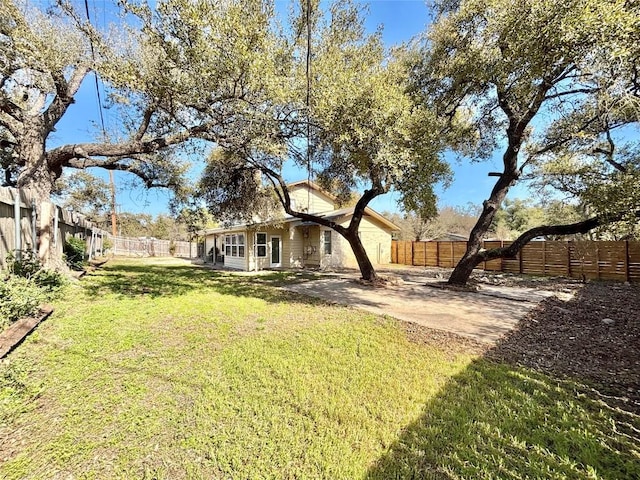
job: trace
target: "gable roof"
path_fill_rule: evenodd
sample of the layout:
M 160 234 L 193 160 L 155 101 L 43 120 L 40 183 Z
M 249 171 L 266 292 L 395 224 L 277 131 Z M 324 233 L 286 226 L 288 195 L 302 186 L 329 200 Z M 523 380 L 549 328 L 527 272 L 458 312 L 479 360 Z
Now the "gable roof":
M 246 227 L 254 228 L 259 225 L 267 224 L 272 222 L 256 222 L 254 223 L 243 223 L 237 224 L 227 227 L 218 227 L 210 229 L 205 229 L 202 233 L 221 233 L 227 231 L 238 231 L 248 228 Z M 354 207 L 344 207 L 344 208 L 315 213 L 313 215 L 324 218 L 333 220 L 342 217 L 353 215 Z M 289 188 L 301 186 L 306 186 L 320 193 L 333 201 L 337 201 L 337 197 L 323 189 L 317 184 L 310 180 L 301 180 L 285 185 Z M 392 231 L 401 231 L 399 227 L 382 215 L 369 207 L 365 207 L 364 214 L 371 217 Z M 281 224 L 285 223 L 300 222 L 304 221 L 296 217 L 288 216 L 275 222 Z
M 311 189 L 319 192 L 333 201 L 336 201 L 337 197 L 331 193 L 323 189 L 316 183 L 310 180 L 302 180 L 286 184 L 287 188 L 292 189 L 290 188 L 301 186 L 307 186 Z

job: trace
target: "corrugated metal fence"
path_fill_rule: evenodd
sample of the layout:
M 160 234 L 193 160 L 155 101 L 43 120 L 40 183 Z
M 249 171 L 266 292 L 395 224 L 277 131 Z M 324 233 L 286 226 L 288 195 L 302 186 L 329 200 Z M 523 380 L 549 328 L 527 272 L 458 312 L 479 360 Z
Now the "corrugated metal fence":
M 527 244 L 515 258 L 502 258 L 480 264 L 477 268 L 492 271 L 541 275 L 564 276 L 575 278 L 616 280 L 623 281 L 640 281 L 640 241 L 535 241 Z M 392 243 L 392 263 L 420 266 L 454 267 L 466 251 L 467 242 L 451 242 L 447 241 L 429 242 L 394 241 Z M 507 246 L 512 242 L 484 241 L 483 248 L 488 249 Z
M 52 219 L 50 227 L 53 251 L 57 258 L 61 259 L 65 240 L 72 236 L 85 240 L 88 254 L 92 257 L 107 253 L 126 256 L 174 256 L 191 258 L 197 255 L 197 243 L 141 238 L 113 237 L 105 231 L 100 229 L 80 215 L 50 204 L 52 213 Z M 5 268 L 7 255 L 16 250 L 16 201 L 19 201 L 19 225 L 21 250 L 37 249 L 39 232 L 42 227 L 39 223 L 37 213 L 40 206 L 35 196 L 27 190 L 0 186 L 0 268 Z

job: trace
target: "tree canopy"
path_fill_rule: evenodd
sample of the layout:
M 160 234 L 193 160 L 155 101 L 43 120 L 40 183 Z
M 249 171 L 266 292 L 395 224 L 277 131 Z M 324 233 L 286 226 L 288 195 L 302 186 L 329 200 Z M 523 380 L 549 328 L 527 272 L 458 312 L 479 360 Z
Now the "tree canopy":
M 616 150 L 615 130 L 638 127 L 638 23 L 640 5 L 636 2 L 588 0 L 553 1 L 463 0 L 436 2 L 437 17 L 423 45 L 422 60 L 413 71 L 413 83 L 425 101 L 447 119 L 462 111 L 473 117 L 474 135 L 481 149 L 461 151 L 479 161 L 501 151 L 503 167 L 471 234 L 468 250 L 450 278 L 451 283 L 464 283 L 475 266 L 482 261 L 512 254 L 537 235 L 581 233 L 618 218 L 628 212 L 636 216 L 637 207 L 632 156 L 612 157 L 629 149 Z M 595 215 L 589 219 L 569 225 L 538 226 L 522 234 L 509 248 L 481 251 L 481 242 L 511 186 L 531 172 L 545 172 L 559 179 L 553 166 L 560 162 L 571 167 L 563 171 L 581 182 L 582 201 L 590 198 Z M 575 176 L 586 163 L 595 175 Z M 541 170 L 527 170 L 535 165 Z
M 375 273 L 357 234 L 364 210 L 371 200 L 392 190 L 398 192 L 404 207 L 427 217 L 436 214 L 433 184 L 448 179 L 449 169 L 440 156 L 447 137 L 431 110 L 415 101 L 408 88 L 407 53 L 399 50 L 389 52 L 383 46 L 380 33 L 366 34 L 364 27 L 364 13 L 361 5 L 345 0 L 340 0 L 323 10 L 314 1 L 310 12 L 305 1 L 292 14 L 289 28 L 284 28 L 278 36 L 284 58 L 273 74 L 279 79 L 270 83 L 277 84 L 286 78 L 290 88 L 281 90 L 280 102 L 268 105 L 272 112 L 272 127 L 261 134 L 234 145 L 226 145 L 212 156 L 202 181 L 202 189 L 211 208 L 219 215 L 232 211 L 235 217 L 244 212 L 249 219 L 275 199 L 287 214 L 332 228 L 347 239 L 353 248 L 364 278 L 375 279 Z M 352 199 L 352 191 L 364 191 L 355 202 L 351 223 L 346 227 L 294 208 L 291 204 L 283 171 L 288 160 L 342 201 Z M 268 134 L 273 131 L 281 132 L 279 136 Z

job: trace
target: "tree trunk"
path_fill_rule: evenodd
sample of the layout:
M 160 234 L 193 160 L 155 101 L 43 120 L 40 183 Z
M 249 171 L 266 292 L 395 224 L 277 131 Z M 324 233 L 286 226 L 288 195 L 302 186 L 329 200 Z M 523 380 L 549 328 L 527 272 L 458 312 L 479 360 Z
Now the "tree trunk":
M 375 282 L 378 278 L 377 274 L 373 265 L 369 258 L 358 234 L 357 231 L 348 230 L 343 236 L 349 243 L 356 258 L 363 280 L 371 282 Z
M 37 252 L 40 260 L 44 266 L 51 267 L 57 263 L 55 258 L 51 255 L 52 243 L 52 230 L 53 210 L 50 198 L 53 185 L 56 179 L 55 173 L 50 170 L 45 152 L 46 130 L 40 122 L 34 121 L 26 125 L 28 129 L 22 140 L 20 148 L 20 156 L 24 166 L 17 183 L 19 188 L 28 189 L 36 205 L 37 227 L 37 238 L 32 246 L 33 251 Z
M 458 263 L 454 269 L 448 280 L 448 284 L 453 285 L 466 285 L 473 271 L 478 264 L 482 262 L 482 261 L 477 255 L 479 248 L 474 246 L 467 249 L 467 250 L 462 258 Z
M 490 196 L 483 204 L 483 210 L 471 233 L 467 246 L 466 252 L 456 266 L 447 282 L 452 285 L 465 285 L 474 269 L 482 260 L 480 253 L 483 239 L 491 226 L 496 213 L 499 207 L 506 196 L 510 186 L 517 177 L 515 173 L 509 175 L 503 174 L 494 187 Z

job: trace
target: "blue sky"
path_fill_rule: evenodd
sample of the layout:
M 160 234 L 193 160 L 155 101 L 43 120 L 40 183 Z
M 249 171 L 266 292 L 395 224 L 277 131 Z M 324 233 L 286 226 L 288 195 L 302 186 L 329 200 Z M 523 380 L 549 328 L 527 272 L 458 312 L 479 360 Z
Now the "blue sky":
M 382 24 L 384 41 L 389 46 L 410 40 L 414 36 L 425 31 L 429 21 L 428 10 L 423 0 L 374 0 L 369 3 L 369 16 L 366 21 L 366 28 L 372 31 Z M 489 194 L 496 179 L 487 176 L 487 172 L 501 170 L 499 160 L 472 164 L 468 162 L 460 163 L 450 158 L 454 176 L 453 184 L 447 189 L 437 188 L 440 205 L 466 205 L 470 203 L 480 204 Z M 94 78 L 90 77 L 85 80 L 74 103 L 49 140 L 51 145 L 92 141 L 95 137 L 99 120 L 98 102 L 96 98 Z M 116 184 L 118 189 L 117 202 L 121 211 L 150 213 L 154 215 L 167 212 L 169 196 L 166 192 L 158 189 L 148 190 L 134 186 L 131 175 L 115 172 Z M 371 207 L 379 211 L 394 211 L 398 209 L 395 195 L 388 194 L 373 201 Z M 306 172 L 286 171 L 287 180 L 297 180 L 306 178 Z M 285 12 L 289 4 L 288 0 L 277 0 L 277 10 Z M 107 129 L 116 120 L 111 118 L 109 110 L 103 110 Z M 100 7 L 106 3 L 102 0 L 90 0 L 89 5 Z M 95 168 L 93 173 L 107 180 L 108 174 Z M 526 196 L 526 191 L 520 189 L 520 196 Z

